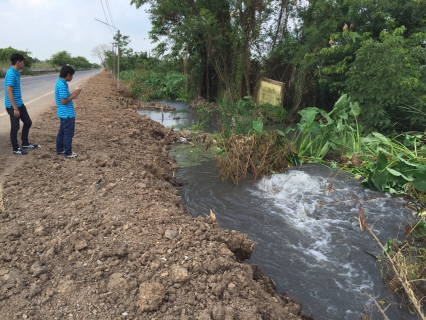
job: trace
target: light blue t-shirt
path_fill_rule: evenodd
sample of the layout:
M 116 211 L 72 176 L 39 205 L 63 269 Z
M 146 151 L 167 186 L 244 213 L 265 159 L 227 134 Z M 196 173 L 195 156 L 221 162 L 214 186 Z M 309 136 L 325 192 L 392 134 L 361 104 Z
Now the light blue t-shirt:
M 56 83 L 55 88 L 55 98 L 57 109 L 57 116 L 62 119 L 73 118 L 75 118 L 75 114 L 73 102 L 72 100 L 70 101 L 66 104 L 62 104 L 61 99 L 68 99 L 71 94 L 70 93 L 69 89 L 68 84 L 64 79 L 60 78 L 59 78 Z
M 13 107 L 7 93 L 7 88 L 8 86 L 13 87 L 13 98 L 14 96 L 15 103 L 18 108 L 23 105 L 22 95 L 21 91 L 20 82 L 20 72 L 16 71 L 13 67 L 10 67 L 7 71 L 5 76 L 4 85 L 4 90 L 5 104 L 6 108 L 11 108 Z

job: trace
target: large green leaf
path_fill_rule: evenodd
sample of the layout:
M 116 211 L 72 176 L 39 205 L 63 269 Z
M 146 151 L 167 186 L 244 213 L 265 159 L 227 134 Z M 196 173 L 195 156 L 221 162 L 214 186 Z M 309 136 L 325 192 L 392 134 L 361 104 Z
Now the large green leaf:
M 324 124 L 322 121 L 320 125 L 324 127 L 324 126 L 328 126 L 332 124 L 333 124 L 334 121 L 332 119 L 327 112 L 321 109 L 318 109 L 318 110 L 321 115 L 326 121 Z
M 382 171 L 386 168 L 388 164 L 388 160 L 385 154 L 381 152 L 380 152 L 377 159 L 376 166 L 377 170 Z
M 351 101 L 350 105 L 351 111 L 350 111 L 353 116 L 358 117 L 356 116 L 360 115 L 361 111 L 360 107 L 358 103 L 359 102 L 352 103 Z
M 301 124 L 309 126 L 314 122 L 319 109 L 314 107 L 308 107 L 298 112 L 302 117 L 300 121 L 300 125 Z
M 387 137 L 380 133 L 376 132 L 372 132 L 372 136 L 373 136 L 379 140 L 383 142 L 387 142 L 390 140 Z
M 335 103 L 333 111 L 336 110 L 338 110 L 345 107 L 348 102 L 348 99 L 347 94 L 343 94 L 345 95 L 342 95 L 336 103 Z
M 419 173 L 417 174 L 416 175 L 416 180 L 413 181 L 413 184 L 416 190 L 423 192 L 426 192 L 426 173 Z
M 372 180 L 377 190 L 382 191 L 386 191 L 388 182 L 388 171 L 386 170 L 381 171 L 375 170 L 372 177 Z
M 257 120 L 253 120 L 253 122 L 252 122 L 254 130 L 258 133 L 262 133 L 263 129 L 263 122 L 261 117 L 257 117 L 259 118 Z
M 395 170 L 388 167 L 386 167 L 386 170 L 392 175 L 397 177 L 401 177 L 403 178 L 407 181 L 414 181 L 414 178 L 405 176 L 405 175 L 400 172 Z

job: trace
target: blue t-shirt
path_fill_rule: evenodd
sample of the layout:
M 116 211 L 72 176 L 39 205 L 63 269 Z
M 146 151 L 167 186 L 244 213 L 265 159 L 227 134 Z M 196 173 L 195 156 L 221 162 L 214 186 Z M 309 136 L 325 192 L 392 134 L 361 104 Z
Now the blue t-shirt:
M 62 119 L 71 118 L 75 118 L 75 114 L 73 102 L 72 100 L 70 101 L 66 104 L 62 104 L 61 99 L 68 99 L 71 94 L 70 93 L 69 89 L 68 84 L 64 79 L 60 78 L 59 78 L 56 83 L 55 88 L 55 98 L 57 109 L 57 116 Z
M 23 105 L 22 95 L 21 91 L 20 82 L 20 72 L 16 71 L 13 67 L 10 67 L 7 71 L 5 76 L 4 85 L 4 90 L 5 104 L 6 108 L 11 108 L 13 107 L 7 93 L 7 88 L 8 86 L 13 87 L 13 95 L 15 102 L 16 106 L 19 107 Z

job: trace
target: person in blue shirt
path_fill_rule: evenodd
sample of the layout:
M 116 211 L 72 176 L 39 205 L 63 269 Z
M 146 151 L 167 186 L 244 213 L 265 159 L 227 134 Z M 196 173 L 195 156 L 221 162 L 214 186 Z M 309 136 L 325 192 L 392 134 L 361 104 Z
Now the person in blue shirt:
M 26 155 L 28 152 L 24 150 L 39 148 L 39 145 L 29 143 L 29 131 L 32 124 L 31 119 L 23 102 L 20 83 L 20 73 L 25 65 L 25 60 L 24 56 L 18 53 L 13 53 L 10 58 L 12 65 L 6 72 L 4 84 L 4 93 L 6 110 L 10 117 L 11 128 L 10 135 L 10 139 L 14 154 L 19 155 Z M 23 125 L 21 137 L 22 143 L 22 148 L 19 147 L 18 140 L 18 132 L 20 128 L 20 121 L 22 121 Z
M 64 158 L 76 158 L 77 154 L 72 151 L 72 141 L 75 131 L 75 112 L 73 102 L 72 100 L 76 98 L 81 92 L 81 88 L 77 88 L 72 94 L 69 90 L 68 82 L 72 81 L 75 71 L 70 65 L 66 65 L 61 68 L 59 78 L 56 83 L 55 88 L 55 100 L 57 108 L 57 115 L 60 120 L 60 125 L 56 140 L 56 150 L 57 154 L 64 154 Z

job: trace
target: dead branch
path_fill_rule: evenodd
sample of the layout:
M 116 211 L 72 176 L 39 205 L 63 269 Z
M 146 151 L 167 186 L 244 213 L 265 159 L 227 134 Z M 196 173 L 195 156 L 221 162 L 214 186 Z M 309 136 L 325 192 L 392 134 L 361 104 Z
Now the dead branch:
M 362 293 L 367 296 L 372 300 L 373 300 L 376 306 L 382 314 L 385 320 L 389 320 L 389 319 L 385 313 L 385 312 L 381 307 L 377 301 L 369 294 L 365 292 L 362 289 L 361 292 Z

